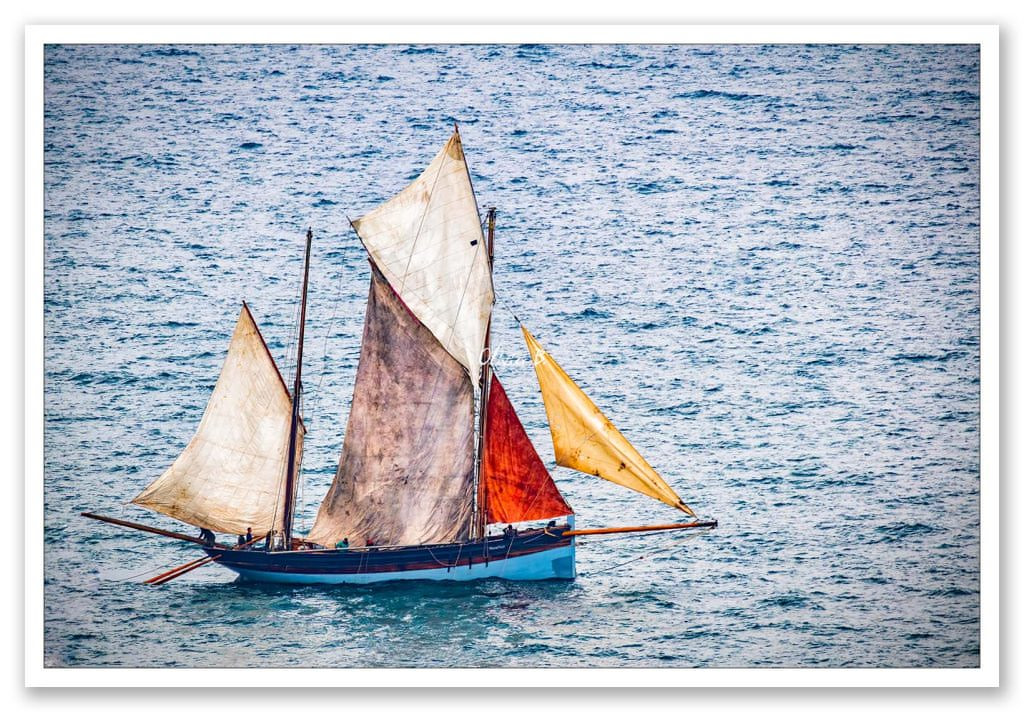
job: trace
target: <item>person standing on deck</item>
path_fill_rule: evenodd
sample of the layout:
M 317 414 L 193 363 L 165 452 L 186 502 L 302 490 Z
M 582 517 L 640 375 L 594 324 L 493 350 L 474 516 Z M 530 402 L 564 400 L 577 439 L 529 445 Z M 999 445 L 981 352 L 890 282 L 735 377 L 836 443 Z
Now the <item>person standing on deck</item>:
M 204 546 L 211 547 L 215 546 L 216 542 L 215 534 L 208 529 L 200 527 L 200 536 L 204 542 Z

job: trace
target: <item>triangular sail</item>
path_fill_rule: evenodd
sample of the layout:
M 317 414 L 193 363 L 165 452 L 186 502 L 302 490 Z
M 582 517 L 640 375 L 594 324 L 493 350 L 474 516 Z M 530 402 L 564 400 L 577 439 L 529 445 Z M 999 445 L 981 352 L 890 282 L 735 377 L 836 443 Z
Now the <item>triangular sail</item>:
M 535 449 L 497 377 L 491 373 L 484 434 L 484 448 L 481 469 L 481 499 L 487 523 L 501 522 L 506 523 L 550 519 L 570 514 L 572 510 L 562 497 Z
M 472 385 L 465 370 L 444 349 L 408 309 L 377 269 L 373 270 L 352 404 L 336 476 L 320 508 L 309 539 L 328 547 L 347 537 L 352 545 L 363 545 L 368 539 L 379 545 L 410 545 L 468 540 L 471 522 L 474 454 L 474 401 Z
M 522 327 L 523 334 L 530 352 L 541 390 L 549 422 L 557 464 L 594 475 L 642 493 L 677 508 L 691 516 L 697 517 L 672 489 L 543 348 L 526 328 Z
M 450 354 L 465 367 L 475 386 L 479 386 L 479 372 L 487 325 L 494 299 L 489 266 L 478 211 L 460 138 L 457 130 L 420 176 L 394 197 L 352 223 L 372 259 L 402 301 Z
M 289 431 L 291 423 L 291 398 L 248 308 L 244 303 L 219 378 L 195 435 L 175 462 L 131 502 L 190 524 L 220 532 L 243 534 L 249 526 L 257 536 L 282 527 L 285 472 L 287 466 Z M 301 457 L 303 429 L 300 425 L 297 443 L 296 471 Z

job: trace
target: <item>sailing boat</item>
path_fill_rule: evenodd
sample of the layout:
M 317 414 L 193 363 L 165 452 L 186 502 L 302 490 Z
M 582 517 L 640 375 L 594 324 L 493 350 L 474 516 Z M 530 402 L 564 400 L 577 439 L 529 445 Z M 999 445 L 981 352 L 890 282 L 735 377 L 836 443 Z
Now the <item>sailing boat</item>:
M 369 258 L 371 274 L 360 356 L 349 417 L 336 474 L 309 533 L 303 538 L 292 532 L 305 429 L 301 416 L 303 344 L 312 231 L 307 231 L 295 377 L 290 393 L 247 304 L 243 303 L 220 375 L 196 433 L 175 462 L 131 502 L 204 530 L 203 539 L 90 513 L 91 518 L 200 543 L 206 556 L 148 580 L 160 584 L 214 560 L 248 581 L 287 583 L 367 583 L 400 579 L 466 580 L 493 577 L 522 580 L 576 577 L 575 538 L 593 534 L 714 527 L 717 521 L 701 521 L 521 323 L 522 333 L 535 370 L 548 419 L 557 464 L 610 481 L 663 502 L 689 517 L 671 524 L 576 530 L 573 512 L 538 455 L 489 361 L 495 209 L 488 210 L 485 238 L 458 127 L 424 172 L 394 197 L 351 223 Z M 232 547 L 217 544 L 213 532 L 253 536 Z

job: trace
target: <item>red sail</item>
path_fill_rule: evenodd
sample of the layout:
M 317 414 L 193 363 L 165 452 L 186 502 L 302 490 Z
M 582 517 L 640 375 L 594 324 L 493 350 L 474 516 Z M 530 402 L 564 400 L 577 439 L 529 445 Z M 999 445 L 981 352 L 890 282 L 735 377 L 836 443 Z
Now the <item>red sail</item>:
M 565 502 L 527 435 L 504 390 L 496 377 L 492 372 L 487 406 L 481 487 L 487 523 L 500 522 L 507 523 L 549 519 L 571 514 L 572 510 Z

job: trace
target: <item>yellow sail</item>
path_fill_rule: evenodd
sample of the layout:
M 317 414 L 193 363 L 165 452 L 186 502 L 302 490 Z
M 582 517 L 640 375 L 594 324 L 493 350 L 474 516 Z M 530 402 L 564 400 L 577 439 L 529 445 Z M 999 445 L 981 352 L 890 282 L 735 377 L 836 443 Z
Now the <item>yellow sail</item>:
M 549 422 L 557 464 L 600 477 L 654 498 L 695 517 L 694 513 L 587 396 L 543 348 L 526 328 L 521 326 L 538 379 Z

